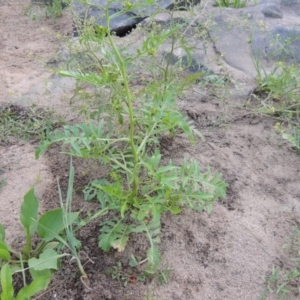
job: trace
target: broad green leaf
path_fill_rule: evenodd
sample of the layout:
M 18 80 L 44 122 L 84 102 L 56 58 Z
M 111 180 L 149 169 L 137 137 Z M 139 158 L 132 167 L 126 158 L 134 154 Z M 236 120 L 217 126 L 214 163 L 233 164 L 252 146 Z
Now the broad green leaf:
M 4 241 L 5 239 L 5 230 L 4 226 L 0 223 L 0 241 Z
M 26 236 L 28 232 L 31 237 L 35 231 L 36 227 L 36 222 L 34 221 L 35 219 L 36 221 L 38 212 L 39 204 L 38 200 L 34 193 L 34 188 L 31 188 L 24 197 L 24 200 L 21 206 L 20 220 L 25 230 Z
M 36 270 L 32 268 L 29 269 L 30 274 L 33 279 L 33 280 L 39 277 L 46 277 L 51 278 L 53 276 L 54 272 L 52 270 L 48 269 L 40 270 Z
M 50 242 L 43 248 L 46 249 L 50 249 L 54 250 L 59 244 L 59 242 Z
M 43 238 L 45 241 L 49 241 L 56 238 L 57 235 L 67 226 L 71 225 L 75 220 L 78 216 L 79 212 L 69 213 L 69 215 L 65 217 L 66 220 L 68 220 L 68 224 L 64 224 L 64 213 L 62 208 L 53 210 L 49 211 L 42 215 L 38 222 L 37 231 L 39 236 Z
M 9 261 L 10 259 L 10 255 L 9 251 L 8 251 L 4 249 L 0 249 L 0 259 L 5 259 L 3 260 Z
M 27 300 L 39 292 L 46 289 L 50 282 L 52 275 L 51 273 L 50 275 L 46 276 L 41 276 L 34 279 L 29 285 L 22 288 L 19 292 L 16 298 L 16 300 Z
M 45 241 L 49 241 L 55 238 L 55 234 L 56 236 L 63 228 L 63 210 L 61 208 L 49 211 L 48 211 L 41 216 L 38 222 L 37 231 L 38 235 L 44 239 Z
M 12 282 L 12 273 L 10 268 L 8 264 L 6 264 L 2 266 L 0 275 L 1 281 L 1 285 L 2 291 L 1 296 L 1 300 L 11 300 L 16 299 L 12 296 L 14 295 L 14 290 Z
M 1 241 L 0 242 L 0 249 L 3 249 L 9 251 L 9 246 L 5 243 Z
M 65 256 L 65 254 L 59 255 L 58 256 L 57 252 L 51 249 L 47 249 L 38 257 L 40 258 L 32 258 L 28 260 L 28 262 L 29 268 L 33 268 L 35 270 L 39 271 L 47 269 L 52 269 L 57 270 L 58 266 L 57 267 L 57 262 L 59 258 Z

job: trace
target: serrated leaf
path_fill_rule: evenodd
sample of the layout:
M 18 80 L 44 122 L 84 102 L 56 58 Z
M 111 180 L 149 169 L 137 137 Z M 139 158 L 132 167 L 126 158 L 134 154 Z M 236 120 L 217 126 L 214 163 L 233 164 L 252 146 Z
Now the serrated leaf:
M 128 241 L 128 236 L 123 236 L 122 238 L 114 240 L 115 241 L 111 242 L 111 246 L 119 252 L 123 252 L 124 251 Z
M 123 251 L 127 243 L 129 234 L 132 230 L 131 231 L 131 226 L 123 224 L 120 220 L 118 221 L 108 221 L 101 229 L 102 234 L 99 237 L 99 247 L 104 251 L 109 251 L 111 247 L 113 247 L 118 250 Z
M 24 197 L 24 201 L 21 205 L 20 220 L 25 230 L 26 236 L 28 233 L 31 237 L 35 231 L 36 227 L 36 223 L 35 220 L 37 219 L 37 215 L 39 206 L 39 202 L 37 198 L 34 193 L 34 188 L 31 188 L 26 194 Z
M 44 140 L 46 141 L 42 141 L 37 148 L 35 152 L 35 158 L 38 159 L 42 154 L 46 152 L 46 151 L 51 145 L 55 143 L 55 141 Z
M 12 273 L 10 268 L 8 264 L 6 264 L 1 267 L 0 278 L 2 279 L 0 280 L 1 284 L 2 291 L 1 296 L 1 300 L 11 300 L 16 299 L 12 296 L 14 295 L 14 290 L 12 282 Z
M 172 214 L 176 215 L 181 213 L 182 211 L 182 209 L 178 206 L 174 206 L 176 205 L 168 207 L 168 209 Z
M 160 262 L 160 253 L 157 247 L 153 246 L 151 247 L 150 248 L 147 253 L 148 263 L 151 266 L 158 266 Z

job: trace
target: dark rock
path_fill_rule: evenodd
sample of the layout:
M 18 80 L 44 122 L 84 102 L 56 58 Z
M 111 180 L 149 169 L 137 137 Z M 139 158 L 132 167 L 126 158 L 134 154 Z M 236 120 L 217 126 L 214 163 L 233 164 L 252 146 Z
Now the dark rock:
M 265 17 L 274 18 L 282 18 L 283 16 L 282 12 L 278 6 L 274 4 L 267 4 L 262 11 Z
M 178 63 L 180 62 L 182 67 L 186 69 L 190 72 L 192 73 L 203 72 L 207 74 L 212 74 L 213 72 L 208 68 L 198 59 L 194 56 L 189 59 L 187 54 L 185 50 L 181 48 L 177 48 L 171 55 L 170 51 L 166 50 L 164 51 L 163 55 L 166 60 L 172 59 L 170 61 L 173 65 Z
M 191 5 L 194 5 L 200 3 L 200 0 L 183 0 L 179 1 L 169 0 L 157 0 L 154 5 L 147 5 L 146 0 L 144 6 L 142 1 L 138 2 L 141 6 L 130 11 L 125 12 L 118 15 L 122 11 L 123 7 L 121 2 L 111 3 L 108 12 L 109 16 L 117 15 L 112 18 L 110 24 L 109 23 L 110 30 L 116 32 L 117 35 L 122 36 L 128 32 L 143 20 L 149 16 L 154 14 L 163 10 L 169 10 L 176 9 L 178 10 L 183 9 Z M 81 20 L 85 18 L 89 19 L 93 18 L 95 20 L 95 24 L 106 27 L 105 8 L 107 4 L 107 0 L 92 0 L 88 6 L 78 1 L 74 1 L 74 9 L 75 13 L 79 16 Z
M 283 6 L 289 7 L 292 6 L 300 5 L 300 0 L 280 0 L 280 4 Z

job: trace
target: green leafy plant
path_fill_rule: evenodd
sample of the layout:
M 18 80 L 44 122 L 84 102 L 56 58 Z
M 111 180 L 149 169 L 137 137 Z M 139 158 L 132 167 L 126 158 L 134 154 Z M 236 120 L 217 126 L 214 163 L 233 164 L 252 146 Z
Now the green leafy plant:
M 142 265 L 146 260 L 139 260 L 132 254 L 130 259 L 129 266 L 124 267 L 120 261 L 115 265 L 105 271 L 106 274 L 111 275 L 111 278 L 123 283 L 125 287 L 130 283 L 135 284 L 137 281 L 142 282 L 146 282 L 151 276 L 151 280 L 153 279 L 152 275 L 138 267 Z M 172 271 L 171 269 L 162 269 L 157 271 L 154 278 L 162 285 L 166 284 Z
M 295 222 L 296 228 L 292 236 L 292 239 L 290 244 L 284 246 L 284 248 L 288 249 L 292 255 L 291 264 L 289 264 L 288 268 L 275 266 L 272 267 L 271 275 L 265 279 L 265 288 L 260 296 L 259 300 L 263 300 L 269 294 L 273 294 L 278 296 L 278 299 L 282 300 L 286 298 L 290 294 L 296 294 L 299 298 L 300 292 L 300 236 L 300 231 L 299 227 L 298 216 L 295 216 L 294 220 Z
M 195 143 L 194 135 L 201 136 L 191 121 L 179 111 L 176 105 L 176 98 L 181 91 L 202 74 L 194 75 L 185 80 L 179 79 L 178 72 L 173 71 L 168 58 L 165 63 L 157 62 L 156 54 L 167 39 L 172 40 L 173 52 L 176 45 L 175 36 L 179 36 L 184 25 L 172 23 L 170 27 L 152 31 L 137 48 L 134 54 L 127 53 L 122 46 L 118 46 L 115 38 L 109 29 L 111 19 L 133 9 L 140 8 L 142 4 L 125 2 L 124 9 L 109 17 L 109 0 L 105 12 L 107 22 L 105 27 L 96 27 L 96 31 L 84 31 L 81 38 L 82 43 L 95 58 L 97 72 L 67 71 L 59 71 L 60 75 L 76 78 L 79 82 L 83 82 L 106 91 L 108 100 L 91 113 L 86 123 L 63 127 L 63 131 L 57 131 L 49 135 L 47 140 L 43 141 L 36 151 L 36 157 L 40 157 L 53 143 L 61 143 L 66 146 L 64 151 L 73 156 L 90 159 L 96 159 L 111 168 L 109 178 L 91 182 L 84 190 L 86 201 L 97 196 L 101 208 L 99 212 L 115 211 L 115 217 L 105 221 L 101 225 L 99 240 L 99 245 L 105 252 L 113 248 L 123 252 L 131 233 L 142 233 L 149 239 L 149 247 L 147 254 L 147 274 L 154 274 L 157 270 L 160 260 L 158 245 L 160 241 L 160 222 L 162 213 L 169 211 L 174 214 L 178 214 L 186 207 L 194 209 L 211 211 L 214 202 L 219 198 L 225 197 L 226 184 L 222 181 L 220 175 L 212 175 L 210 171 L 202 172 L 197 162 L 191 159 L 184 159 L 180 167 L 163 159 L 160 150 L 161 139 L 168 136 L 172 139 L 179 132 L 185 133 L 189 138 L 191 143 Z M 138 60 L 149 61 L 152 67 L 146 70 L 151 78 L 139 89 L 133 88 L 132 83 L 137 78 L 135 64 Z M 100 54 L 92 51 L 92 46 L 96 43 L 100 50 Z M 183 45 L 181 38 L 179 44 Z
M 63 124 L 63 121 L 56 117 L 51 112 L 40 109 L 33 107 L 28 108 L 12 104 L 0 106 L 0 142 L 6 143 L 10 143 L 13 138 L 17 138 L 25 140 L 30 140 L 38 137 L 41 139 L 43 139 L 48 131 Z
M 6 300 L 18 299 L 16 300 L 27 299 L 34 295 L 40 291 L 46 289 L 53 275 L 54 271 L 58 269 L 59 265 L 59 260 L 63 257 L 70 255 L 66 253 L 59 253 L 57 248 L 61 240 L 65 246 L 66 243 L 61 235 L 66 228 L 70 226 L 78 216 L 78 213 L 64 212 L 61 208 L 45 212 L 39 219 L 38 214 L 39 202 L 34 193 L 34 189 L 32 187 L 25 196 L 21 206 L 20 219 L 26 238 L 25 245 L 21 251 L 14 249 L 5 242 L 5 231 L 4 226 L 0 224 L 0 255 L 1 279 L 0 283 L 1 289 L 1 299 Z M 14 291 L 12 275 L 21 272 L 23 277 L 23 283 L 24 287 L 14 297 L 15 291 Z M 41 240 L 35 247 L 33 240 L 36 233 Z M 28 271 L 31 277 L 31 281 L 28 285 L 25 278 Z
M 62 17 L 65 6 L 66 8 L 71 2 L 71 0 L 34 0 L 28 5 L 27 5 L 25 9 L 25 13 L 28 17 L 34 21 L 38 21 L 43 18 L 46 17 L 50 17 L 55 21 L 57 18 Z
M 70 2 L 70 0 L 51 0 L 50 3 L 49 2 L 46 6 L 45 12 L 46 10 L 46 15 L 50 15 L 53 19 L 55 19 L 62 16 L 63 14 L 63 10 Z
M 287 140 L 299 151 L 299 137 L 300 115 L 300 75 L 299 66 L 294 64 L 290 65 L 280 62 L 277 63 L 270 73 L 267 73 L 261 66 L 259 59 L 255 59 L 254 62 L 257 72 L 257 82 L 258 86 L 255 90 L 253 96 L 261 101 L 262 107 L 259 111 L 273 116 L 280 121 L 275 127 L 282 137 Z M 281 128 L 284 123 L 292 127 L 292 133 L 284 133 L 285 130 Z M 279 127 L 278 124 L 282 124 Z
M 216 6 L 223 7 L 242 8 L 245 7 L 248 1 L 249 0 L 217 0 L 216 2 Z
M 294 130 L 293 134 L 284 133 L 283 132 L 282 137 L 290 142 L 295 148 L 298 153 L 300 153 L 300 127 L 295 127 Z

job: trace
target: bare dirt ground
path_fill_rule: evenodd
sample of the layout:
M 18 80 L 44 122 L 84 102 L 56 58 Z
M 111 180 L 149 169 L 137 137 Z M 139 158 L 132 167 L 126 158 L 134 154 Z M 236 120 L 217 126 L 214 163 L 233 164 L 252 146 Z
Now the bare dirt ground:
M 214 172 L 220 171 L 228 184 L 227 199 L 216 204 L 211 215 L 187 210 L 178 216 L 167 215 L 163 216 L 161 249 L 164 269 L 172 269 L 168 285 L 161 286 L 156 279 L 151 281 L 131 283 L 126 287 L 122 283 L 112 279 L 104 271 L 121 261 L 126 271 L 129 255 L 144 256 L 148 246 L 144 239 L 134 235 L 125 253 L 114 252 L 104 253 L 97 247 L 97 234 L 99 227 L 97 223 L 81 230 L 78 236 L 84 245 L 83 249 L 95 263 L 87 262 L 84 268 L 89 276 L 89 290 L 84 286 L 78 277 L 76 266 L 66 262 L 57 274 L 46 293 L 40 295 L 39 299 L 94 299 L 135 300 L 146 299 L 147 290 L 157 300 L 224 300 L 257 300 L 264 287 L 264 277 L 269 276 L 273 265 L 284 267 L 290 266 L 290 257 L 282 247 L 289 242 L 294 229 L 293 218 L 300 208 L 300 187 L 299 183 L 300 159 L 293 149 L 273 131 L 275 120 L 253 116 L 212 98 L 203 98 L 192 92 L 187 95 L 187 102 L 178 102 L 185 112 L 192 118 L 206 138 L 205 142 L 198 142 L 195 147 L 190 146 L 186 136 L 179 136 L 171 143 L 162 143 L 162 150 L 166 158 L 172 158 L 179 164 L 184 156 L 196 158 L 204 168 L 209 164 Z M 70 36 L 72 31 L 70 18 L 68 14 L 54 22 L 51 18 L 32 21 L 23 13 L 30 1 L 2 0 L 0 4 L 0 106 L 11 101 L 28 105 L 25 95 L 41 86 L 50 73 L 45 64 L 61 44 L 63 40 L 56 35 Z M 7 185 L 0 190 L 0 221 L 6 228 L 9 241 L 22 236 L 18 222 L 18 214 L 23 195 L 34 185 L 43 210 L 59 206 L 55 178 L 60 176 L 62 188 L 66 188 L 69 165 L 69 158 L 59 153 L 60 147 L 54 147 L 37 162 L 34 157 L 35 144 L 21 141 L 12 145 L 0 144 L 0 179 L 7 178 Z M 92 166 L 87 162 L 77 159 L 74 163 L 76 174 L 75 188 L 81 187 L 95 177 L 105 176 L 106 170 L 100 166 Z M 93 204 L 83 203 L 82 193 L 77 192 L 74 199 L 75 209 L 88 210 L 93 208 Z M 41 106 L 50 106 L 60 112 L 63 105 L 59 99 L 52 99 L 51 106 L 46 98 L 38 99 Z M 299 299 L 299 295 L 290 294 L 287 299 Z M 273 293 L 264 299 L 278 299 Z M 233 100 L 242 104 L 243 99 Z M 64 110 L 63 114 L 68 116 L 68 111 Z M 223 122 L 217 124 L 221 116 Z

